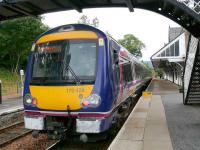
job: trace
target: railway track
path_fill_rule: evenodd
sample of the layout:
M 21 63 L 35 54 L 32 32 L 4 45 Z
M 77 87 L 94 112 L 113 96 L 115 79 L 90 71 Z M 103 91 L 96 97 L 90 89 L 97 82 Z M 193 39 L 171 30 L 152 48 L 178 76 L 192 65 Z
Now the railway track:
M 17 123 L 10 125 L 6 127 L 0 129 L 0 148 L 12 142 L 17 139 L 22 137 L 32 132 L 32 130 L 25 129 L 24 126 L 24 122 L 17 122 Z
M 95 150 L 93 149 L 98 150 L 107 150 L 107 149 L 112 141 L 112 140 L 108 139 L 110 140 L 104 140 L 96 142 L 91 142 L 93 143 L 88 142 L 84 143 L 79 141 L 65 140 L 61 141 L 57 141 L 53 144 L 44 150 L 66 150 L 64 149 L 71 150 Z
M 47 150 L 66 150 L 64 149 L 73 150 L 94 150 L 92 149 L 99 150 L 107 150 L 107 149 L 115 136 L 109 139 L 96 142 L 91 143 L 87 142 L 89 143 L 85 143 L 74 141 L 73 141 L 71 137 L 70 139 L 63 141 L 57 141 L 46 149 Z M 143 87 L 142 88 L 140 94 L 136 95 L 135 97 L 136 101 L 135 101 L 136 103 L 134 104 L 136 104 L 139 99 L 140 95 L 141 97 L 142 91 L 143 91 L 147 88 L 150 82 L 150 81 Z M 135 106 L 136 105 L 134 105 L 130 111 L 129 113 L 130 115 L 130 113 Z M 122 126 L 126 119 L 125 119 L 122 124 L 121 126 Z
M 54 141 L 56 142 L 47 148 L 45 149 L 48 150 L 52 150 L 56 148 L 60 143 L 61 141 L 60 140 L 56 141 Z

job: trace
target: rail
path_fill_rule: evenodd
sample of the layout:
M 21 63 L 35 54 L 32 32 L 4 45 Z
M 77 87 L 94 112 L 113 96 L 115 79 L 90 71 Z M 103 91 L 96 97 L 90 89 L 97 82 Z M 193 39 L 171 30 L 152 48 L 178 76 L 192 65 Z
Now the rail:
M 16 123 L 11 125 L 4 128 L 0 129 L 0 137 L 3 136 L 3 138 L 0 138 L 0 148 L 10 143 L 19 138 L 23 137 L 33 131 L 31 130 L 27 130 L 23 128 L 24 122 L 18 122 Z M 8 133 L 10 134 L 7 134 Z
M 56 148 L 60 143 L 62 141 L 59 140 L 57 141 L 53 144 L 47 148 L 45 149 L 48 150 L 52 150 Z

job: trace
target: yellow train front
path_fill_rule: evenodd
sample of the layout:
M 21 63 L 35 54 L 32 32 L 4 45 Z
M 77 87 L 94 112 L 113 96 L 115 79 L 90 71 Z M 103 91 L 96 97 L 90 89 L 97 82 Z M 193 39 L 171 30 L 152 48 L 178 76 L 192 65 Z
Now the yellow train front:
M 44 131 L 48 133 L 49 137 L 54 138 L 60 138 L 65 135 L 65 132 L 84 135 L 87 134 L 92 134 L 103 133 L 112 127 L 113 123 L 116 123 L 119 110 L 125 106 L 130 106 L 132 102 L 130 95 L 134 93 L 138 85 L 143 82 L 144 68 L 139 62 L 134 60 L 131 55 L 116 42 L 101 31 L 95 28 L 86 25 L 76 24 L 57 27 L 50 30 L 38 37 L 32 47 L 29 57 L 26 73 L 24 92 L 24 104 L 25 114 L 24 119 L 26 128 L 35 130 L 36 131 Z M 140 71 L 135 71 L 135 68 L 140 68 Z

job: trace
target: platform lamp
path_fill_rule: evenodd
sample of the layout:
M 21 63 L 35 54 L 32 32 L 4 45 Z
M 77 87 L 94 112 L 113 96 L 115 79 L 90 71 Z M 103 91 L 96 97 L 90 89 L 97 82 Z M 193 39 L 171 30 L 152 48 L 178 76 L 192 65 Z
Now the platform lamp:
M 23 96 L 24 82 L 24 70 L 20 70 L 21 84 L 21 95 Z

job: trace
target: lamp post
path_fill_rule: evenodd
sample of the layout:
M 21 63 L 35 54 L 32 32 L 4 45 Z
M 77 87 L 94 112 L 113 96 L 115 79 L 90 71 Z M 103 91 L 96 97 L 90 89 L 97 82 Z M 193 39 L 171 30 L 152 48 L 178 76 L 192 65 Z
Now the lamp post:
M 20 70 L 21 82 L 21 95 L 23 96 L 24 83 L 23 76 L 24 78 L 24 70 Z

